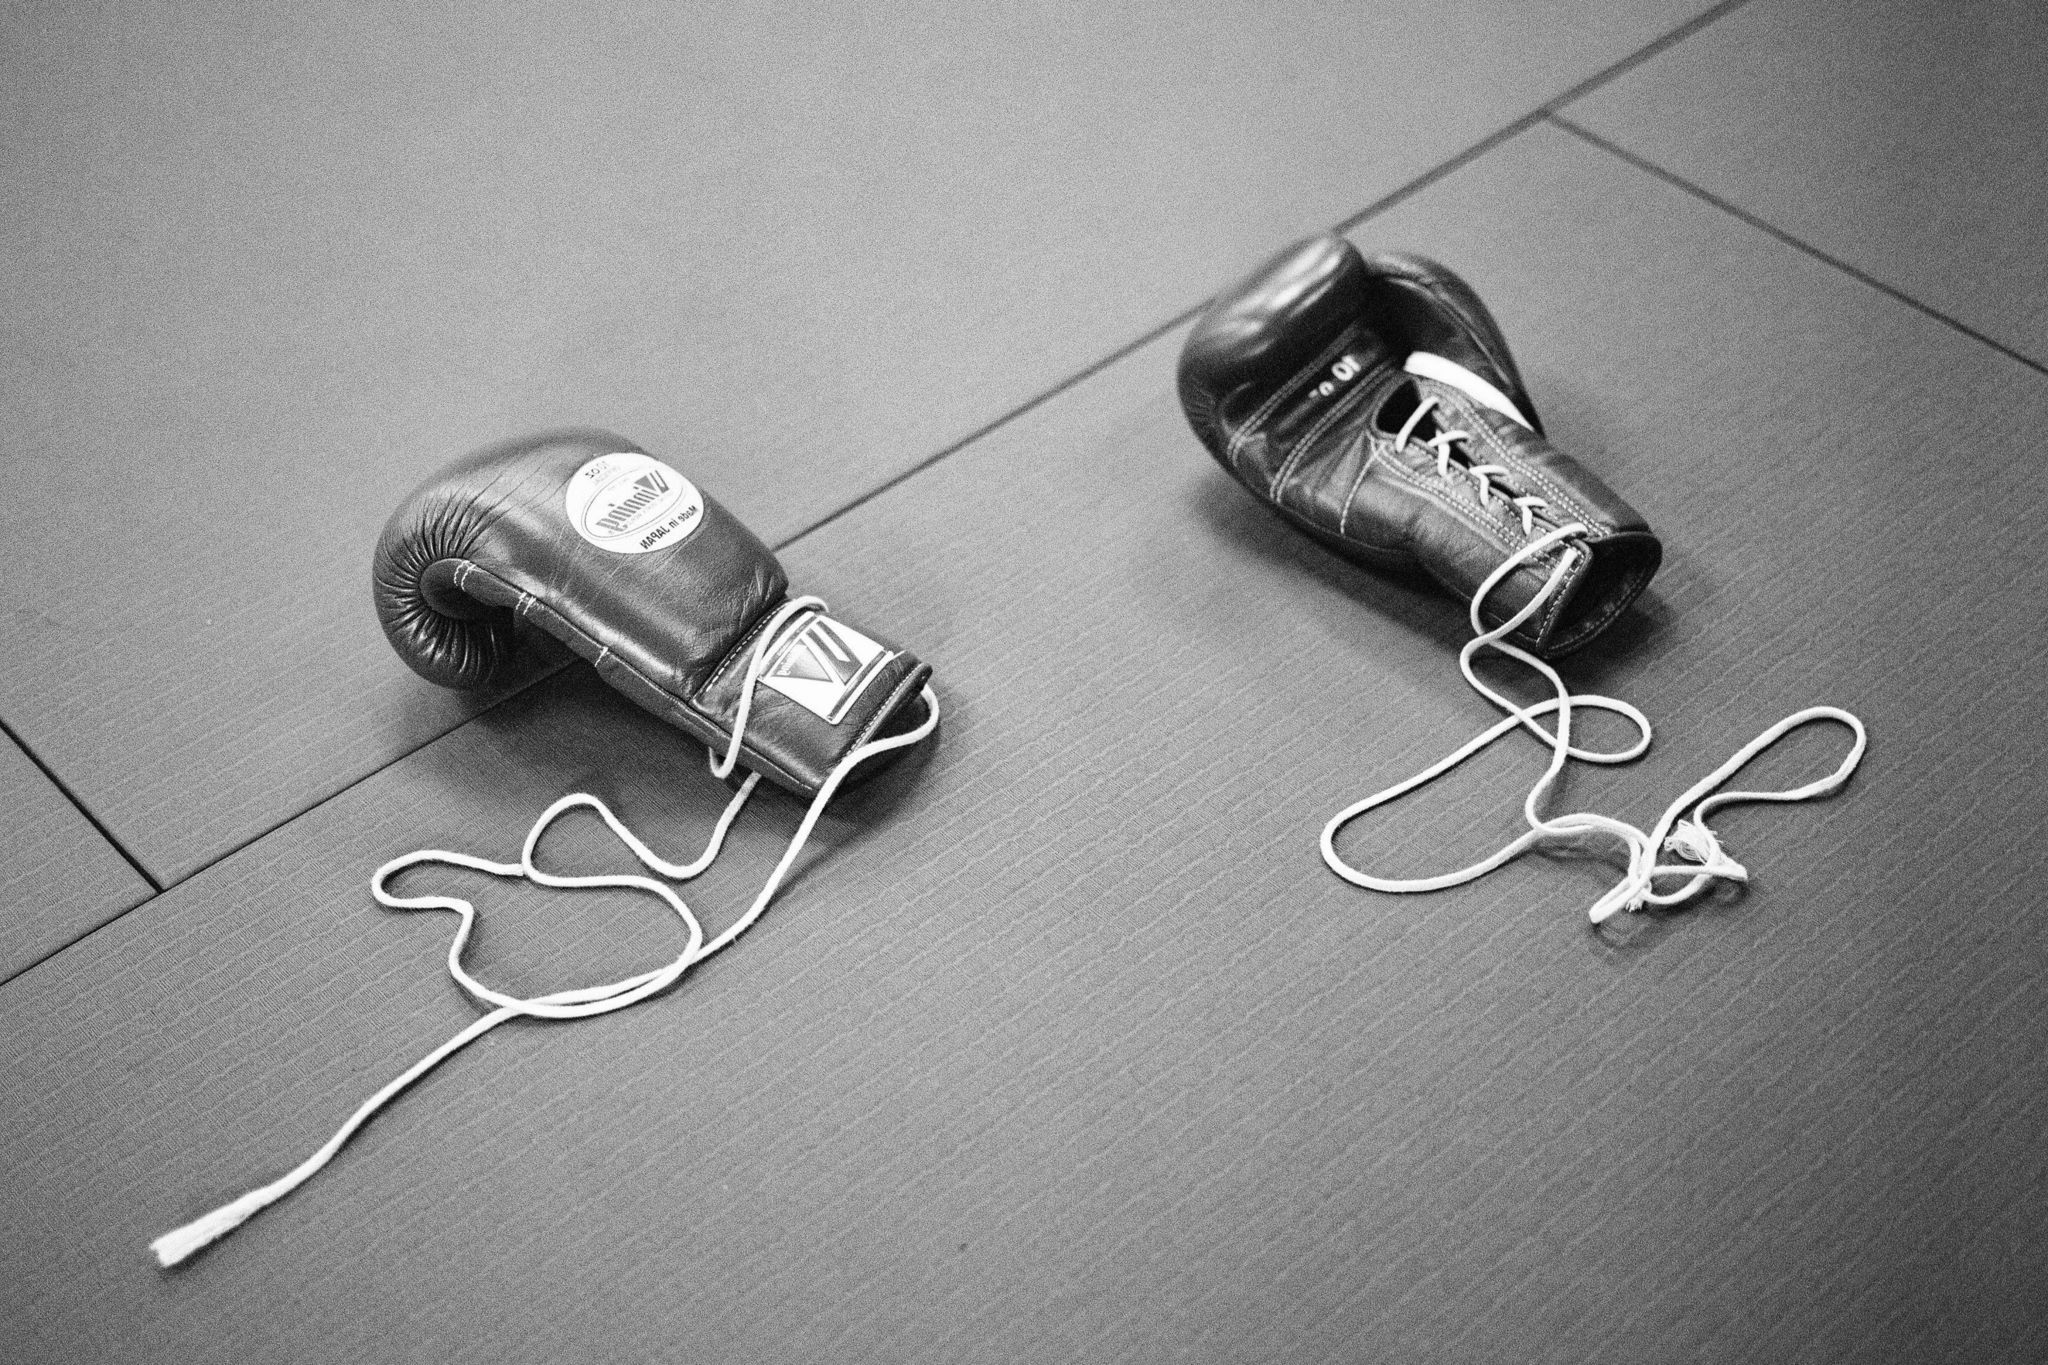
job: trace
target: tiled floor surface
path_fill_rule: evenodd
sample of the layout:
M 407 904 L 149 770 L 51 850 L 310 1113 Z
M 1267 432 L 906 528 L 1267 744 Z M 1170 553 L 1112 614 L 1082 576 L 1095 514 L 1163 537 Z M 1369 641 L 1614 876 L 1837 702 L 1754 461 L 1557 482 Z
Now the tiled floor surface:
M 1178 9 L 937 6 L 748 17 L 663 7 L 287 10 L 19 7 L 0 21 L 0 301 L 0 582 L 0 1228 L 0 1357 L 36 1360 L 2037 1360 L 2048 1354 L 2048 1003 L 2042 796 L 2048 295 L 2035 226 L 2048 206 L 2048 17 L 2022 3 L 1467 4 Z M 178 1272 L 156 1270 L 147 1240 L 300 1160 L 372 1089 L 475 1016 L 441 969 L 448 924 L 377 907 L 369 870 L 427 844 L 503 856 L 555 795 L 591 789 L 670 850 L 699 838 L 723 796 L 688 743 L 573 669 L 496 705 L 437 694 L 394 658 L 368 612 L 368 549 L 404 490 L 467 445 L 567 420 L 609 424 L 673 459 L 778 546 L 796 584 L 932 659 L 947 719 L 935 745 L 839 803 L 769 919 L 666 996 L 601 1020 L 500 1029 L 410 1091 L 308 1186 Z M 1492 719 L 1457 676 L 1458 604 L 1341 564 L 1275 523 L 1213 468 L 1178 413 L 1171 368 L 1202 297 L 1292 237 L 1341 223 L 1358 242 L 1437 254 L 1477 283 L 1511 335 L 1552 436 L 1622 490 L 1664 536 L 1667 564 L 1632 618 L 1566 672 L 1644 707 L 1660 730 L 1642 764 L 1571 777 L 1562 800 L 1643 821 L 1770 721 L 1819 701 L 1861 713 L 1873 745 L 1852 787 L 1826 803 L 1729 811 L 1724 833 L 1753 887 L 1603 938 L 1582 917 L 1613 872 L 1593 859 L 1533 857 L 1466 889 L 1392 902 L 1331 878 L 1314 847 L 1330 811 L 1434 758 Z M 552 896 L 419 872 L 418 887 L 480 897 L 479 971 L 522 992 L 620 975 L 672 954 L 672 932 L 630 895 Z M 1508 835 L 1539 755 L 1510 745 L 1347 840 L 1414 872 L 1463 863 Z M 746 901 L 798 814 L 767 799 L 690 898 L 717 925 Z M 1807 732 L 1759 765 L 1773 786 L 1831 767 L 1839 736 Z M 547 846 L 564 867 L 622 867 L 596 826 L 567 825 Z

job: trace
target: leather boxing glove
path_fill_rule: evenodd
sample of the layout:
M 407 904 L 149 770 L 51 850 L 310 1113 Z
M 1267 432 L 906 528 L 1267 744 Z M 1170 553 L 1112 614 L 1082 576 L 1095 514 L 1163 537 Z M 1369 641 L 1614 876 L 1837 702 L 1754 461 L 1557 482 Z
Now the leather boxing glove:
M 453 912 L 462 920 L 447 957 L 456 984 L 491 1009 L 371 1096 L 326 1143 L 289 1172 L 151 1241 L 161 1265 L 176 1265 L 303 1185 L 383 1106 L 448 1057 L 512 1018 L 571 1020 L 623 1009 L 668 990 L 693 966 L 732 943 L 765 913 L 837 788 L 864 764 L 924 740 L 938 725 L 938 704 L 921 661 L 828 617 L 818 598 L 789 597 L 783 570 L 761 541 L 672 467 L 608 432 L 581 429 L 503 443 L 459 461 L 424 484 L 393 514 L 374 552 L 374 596 L 380 620 L 401 657 L 430 681 L 461 689 L 510 685 L 546 666 L 557 652 L 535 650 L 534 626 L 592 662 L 608 682 L 643 707 L 707 743 L 713 774 L 723 778 L 742 762 L 749 768 L 696 860 L 671 863 L 642 841 L 595 795 L 572 792 L 547 807 L 528 830 L 517 863 L 428 848 L 389 860 L 371 877 L 372 896 L 389 909 Z M 614 982 L 517 997 L 477 980 L 461 961 L 476 920 L 473 902 L 439 892 L 399 894 L 390 880 L 424 864 L 448 866 L 553 887 L 635 889 L 664 900 L 686 932 L 674 959 Z M 735 818 L 763 777 L 810 800 L 805 815 L 750 907 L 712 938 L 674 887 L 711 867 Z M 572 875 L 548 871 L 535 858 L 546 832 L 564 813 L 594 810 L 649 874 Z
M 1320 848 L 1329 868 L 1356 885 L 1394 894 L 1433 891 L 1472 881 L 1540 843 L 1612 839 L 1627 850 L 1628 872 L 1587 912 L 1595 924 L 1625 910 L 1678 904 L 1717 882 L 1747 879 L 1705 822 L 1718 807 L 1739 801 L 1801 801 L 1840 789 L 1860 762 L 1866 739 L 1859 719 L 1835 707 L 1813 707 L 1780 721 L 1674 803 L 1649 831 L 1591 811 L 1549 816 L 1542 811 L 1567 760 L 1625 763 L 1648 751 L 1652 726 L 1640 710 L 1613 698 L 1572 692 L 1541 656 L 1560 656 L 1598 636 L 1642 592 L 1661 561 L 1661 545 L 1640 516 L 1595 476 L 1547 442 L 1501 330 L 1475 292 L 1452 271 L 1424 257 L 1385 255 L 1364 258 L 1340 236 L 1322 236 L 1291 247 L 1219 297 L 1193 330 L 1180 357 L 1179 386 L 1184 410 L 1203 444 L 1234 478 L 1314 538 L 1355 561 L 1390 568 L 1418 566 L 1468 602 L 1473 632 L 1458 660 L 1467 682 L 1505 713 L 1500 721 L 1441 761 L 1338 812 L 1324 827 Z M 1336 844 L 1350 822 L 1419 788 L 1516 730 L 1526 730 L 1551 749 L 1551 761 L 1523 803 L 1529 830 L 1482 860 L 1452 873 L 1410 878 L 1378 876 L 1348 862 Z M 1788 792 L 1717 792 L 1738 768 L 1792 730 L 1823 719 L 1846 726 L 1856 741 L 1835 774 Z M 1479 679 L 1472 660 L 1489 646 L 1529 664 L 1550 685 L 1553 695 L 1531 706 L 1512 700 Z M 1637 742 L 1608 753 L 1573 743 L 1574 712 L 1612 711 L 1638 728 Z
M 393 514 L 376 548 L 373 573 L 376 610 L 391 644 L 417 673 L 445 687 L 475 689 L 516 684 L 548 661 L 522 637 L 521 621 L 538 627 L 592 663 L 607 682 L 639 705 L 723 753 L 740 729 L 739 762 L 792 793 L 814 796 L 845 757 L 866 742 L 905 730 L 921 718 L 917 699 L 931 671 L 914 656 L 822 614 L 816 599 L 791 599 L 780 563 L 752 533 L 675 469 L 617 435 L 578 429 L 510 441 L 463 458 L 426 482 Z
M 1340 236 L 1320 236 L 1289 248 L 1219 297 L 1194 329 L 1181 354 L 1178 389 L 1196 435 L 1234 478 L 1320 542 L 1353 560 L 1383 568 L 1420 567 L 1462 599 L 1471 599 L 1497 570 L 1504 571 L 1480 604 L 1483 619 L 1500 624 L 1543 596 L 1541 606 L 1506 638 L 1543 656 L 1560 656 L 1593 640 L 1641 593 L 1661 561 L 1661 545 L 1642 518 L 1599 479 L 1544 439 L 1506 341 L 1476 293 L 1449 269 L 1417 256 L 1364 257 Z M 1576 529 L 1529 556 L 1517 553 L 1565 526 Z

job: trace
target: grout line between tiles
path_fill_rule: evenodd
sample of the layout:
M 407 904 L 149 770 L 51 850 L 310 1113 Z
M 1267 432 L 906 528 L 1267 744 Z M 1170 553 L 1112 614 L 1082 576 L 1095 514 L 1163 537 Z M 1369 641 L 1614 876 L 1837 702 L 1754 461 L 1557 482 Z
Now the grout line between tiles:
M 775 544 L 772 548 L 779 552 L 845 516 L 878 497 L 1073 388 L 1134 353 L 1196 316 L 1206 305 L 1206 299 L 1149 330 L 1095 362 L 1090 363 L 956 441 L 934 453 Z
M 1344 234 L 1431 186 L 1545 120 L 1556 117 L 1556 111 L 1608 83 L 1747 4 L 1751 0 L 1725 0 L 1576 84 L 1553 98 L 1341 221 L 1334 230 Z
M 0 988 L 43 965 L 163 894 L 199 876 L 286 827 L 337 800 L 390 768 L 446 739 L 471 723 L 560 673 L 568 664 L 560 664 L 548 669 L 444 731 L 430 737 L 260 831 L 226 849 L 217 856 L 179 878 L 160 884 L 122 849 L 123 855 L 155 890 L 155 894 L 90 927 L 7 977 L 0 978 Z M 13 734 L 0 722 L 0 732 Z
M 1554 111 L 1582 97 L 1748 4 L 1751 0 L 1724 0 L 1597 72 L 1473 144 L 1423 172 L 1335 224 L 1331 230 L 1343 234 L 1412 197 L 1553 115 Z M 1096 361 L 1089 364 L 779 542 L 773 548 L 780 552 L 1069 390 L 1198 316 L 1209 305 L 1206 297 Z
M 553 678 L 572 665 L 565 661 L 551 666 L 442 731 L 423 740 L 399 755 L 373 768 L 296 812 L 279 820 L 270 827 L 243 840 L 175 881 L 165 884 L 166 891 L 200 875 L 289 825 L 322 808 L 392 767 L 447 739 L 469 725 Z
M 1538 115 L 1556 110 L 1581 98 L 1748 4 L 1751 0 L 1723 0 L 1689 20 L 1550 100 L 1537 111 Z
M 1747 4 L 1751 0 L 1723 0 L 1413 178 L 1334 225 L 1333 232 L 1347 232 L 1426 189 L 1546 119 L 1582 136 L 1589 136 L 1554 112 L 1623 74 Z M 781 540 L 771 547 L 779 553 L 1077 386 L 1198 316 L 1209 305 L 1207 296 L 1097 360 L 1083 366 L 981 426 Z M 159 894 L 197 876 L 445 738 L 559 670 L 551 670 L 444 731 L 426 739 L 311 804 L 238 843 L 178 879 L 159 885 L 95 819 L 93 823 Z M 56 950 L 61 952 L 130 912 L 125 910 Z
M 151 889 L 152 894 L 159 894 L 165 889 L 78 796 L 12 727 L 0 720 L 0 734 L 13 743 L 105 841 L 117 852 Z
M 1693 182 L 1609 140 L 1556 112 L 1546 113 L 1547 121 L 1591 146 L 1657 178 L 1724 213 L 1936 321 L 1958 333 L 1980 343 L 2038 373 L 2048 375 L 2048 366 L 1893 286 L 1846 261 L 1729 202 Z

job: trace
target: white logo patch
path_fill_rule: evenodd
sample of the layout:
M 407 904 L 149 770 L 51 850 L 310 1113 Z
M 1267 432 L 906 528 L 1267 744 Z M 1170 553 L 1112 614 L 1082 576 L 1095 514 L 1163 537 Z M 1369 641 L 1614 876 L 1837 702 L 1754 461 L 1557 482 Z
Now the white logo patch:
M 672 468 L 644 453 L 620 452 L 600 456 L 583 465 L 570 480 L 565 495 L 565 514 L 580 536 L 597 547 L 617 553 L 636 554 L 678 543 L 702 524 L 703 498 L 695 487 Z
M 787 639 L 760 676 L 759 681 L 832 724 L 839 723 L 855 698 L 895 655 L 876 642 L 845 625 L 820 615 L 814 617 Z

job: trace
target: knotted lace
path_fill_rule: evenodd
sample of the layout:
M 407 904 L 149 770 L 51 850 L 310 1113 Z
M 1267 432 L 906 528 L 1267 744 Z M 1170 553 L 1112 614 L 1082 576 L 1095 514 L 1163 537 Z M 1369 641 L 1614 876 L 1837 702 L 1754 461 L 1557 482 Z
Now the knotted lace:
M 314 1153 L 286 1175 L 154 1240 L 150 1247 L 164 1267 L 177 1264 L 298 1188 L 326 1165 L 341 1148 L 383 1106 L 450 1055 L 516 1016 L 550 1020 L 585 1018 L 622 1009 L 669 988 L 691 967 L 731 944 L 764 913 L 840 785 L 855 768 L 878 755 L 919 742 L 937 727 L 937 697 L 928 685 L 920 692 L 926 718 L 910 731 L 854 747 L 835 765 L 810 803 L 797 830 L 748 910 L 722 933 L 706 942 L 702 925 L 669 882 L 691 880 L 714 863 L 730 827 L 760 781 L 759 772 L 750 772 L 720 815 L 702 855 L 687 864 L 668 863 L 637 837 L 599 798 L 584 792 L 565 795 L 547 808 L 528 831 L 517 863 L 497 862 L 454 851 L 427 849 L 403 855 L 379 867 L 370 882 L 377 902 L 397 910 L 448 910 L 461 918 L 446 959 L 450 975 L 471 997 L 494 1007 L 376 1092 Z M 387 880 L 403 870 L 426 863 L 437 863 L 558 888 L 618 888 L 644 891 L 662 899 L 684 924 L 687 940 L 682 952 L 665 965 L 613 982 L 522 998 L 497 991 L 470 975 L 461 960 L 477 918 L 472 902 L 451 896 L 397 896 L 387 889 Z M 635 874 L 566 875 L 547 872 L 534 862 L 543 835 L 562 814 L 580 807 L 592 808 L 644 866 L 668 881 Z M 769 656 L 791 619 L 825 609 L 816 597 L 798 597 L 782 605 L 760 633 L 745 674 L 739 707 L 724 756 L 708 755 L 711 772 L 722 779 L 734 769 L 750 718 L 753 689 Z
M 1553 667 L 1504 639 L 1537 612 L 1561 589 L 1587 550 L 1570 540 L 1587 529 L 1576 521 L 1536 537 L 1501 563 L 1475 591 L 1468 610 L 1474 636 L 1461 650 L 1459 666 L 1470 686 L 1506 713 L 1503 719 L 1440 761 L 1404 781 L 1346 807 L 1328 822 L 1321 835 L 1322 857 L 1333 871 L 1353 884 L 1384 892 L 1413 893 L 1445 888 L 1476 880 L 1542 841 L 1565 841 L 1584 834 L 1609 835 L 1623 844 L 1629 861 L 1624 877 L 1588 909 L 1595 925 L 1624 910 L 1680 903 L 1715 881 L 1747 882 L 1749 871 L 1726 854 L 1706 820 L 1717 808 L 1738 803 L 1803 801 L 1839 790 L 1859 765 L 1868 741 L 1864 726 L 1855 715 L 1830 705 L 1805 708 L 1770 727 L 1671 804 L 1650 831 L 1592 811 L 1545 817 L 1541 810 L 1567 759 L 1613 765 L 1639 758 L 1651 745 L 1652 727 L 1642 712 L 1628 703 L 1597 694 L 1571 692 Z M 1345 862 L 1334 846 L 1339 830 L 1359 816 L 1434 780 L 1516 728 L 1524 728 L 1552 748 L 1550 763 L 1524 799 L 1524 815 L 1530 829 L 1491 855 L 1461 870 L 1432 877 L 1402 879 L 1377 877 Z M 1794 729 L 1822 719 L 1842 724 L 1854 732 L 1854 744 L 1831 775 L 1788 791 L 1716 791 L 1736 771 Z M 1484 628 L 1480 609 L 1495 587 L 1516 569 L 1560 545 L 1564 546 L 1542 589 L 1521 610 L 1495 628 Z M 1529 706 L 1519 706 L 1480 680 L 1472 663 L 1478 652 L 1487 647 L 1527 664 L 1549 682 L 1555 695 Z M 1573 711 L 1587 706 L 1625 716 L 1640 731 L 1635 743 L 1614 753 L 1583 749 L 1570 743 Z M 1659 879 L 1682 878 L 1674 888 L 1659 891 Z M 1537 719 L 1554 713 L 1555 730 L 1546 730 Z M 1688 861 L 1657 862 L 1664 851 Z

